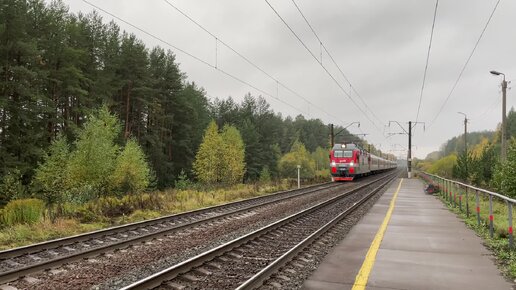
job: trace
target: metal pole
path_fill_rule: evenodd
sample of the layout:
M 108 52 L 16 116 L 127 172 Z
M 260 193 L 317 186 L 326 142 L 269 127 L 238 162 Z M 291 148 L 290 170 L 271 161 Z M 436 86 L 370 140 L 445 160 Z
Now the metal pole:
M 334 145 L 334 125 L 332 124 L 330 124 L 330 149 L 332 149 Z
M 494 232 L 494 227 L 493 223 L 494 219 L 493 212 L 492 199 L 492 195 L 489 195 L 489 225 L 490 237 L 493 238 Z
M 451 188 L 453 192 L 453 206 L 456 207 L 457 205 L 456 199 L 457 195 L 457 185 L 452 182 L 451 187 Z
M 466 194 L 466 209 L 467 217 L 468 219 L 470 215 L 469 210 L 469 200 L 468 191 L 468 187 L 465 188 Z
M 456 187 L 458 187 L 459 203 L 459 209 L 462 213 L 462 193 L 460 185 L 458 186 Z
M 475 190 L 476 194 L 476 205 L 477 221 L 477 225 L 480 226 L 480 207 L 479 198 L 479 194 L 478 190 Z
M 411 142 L 411 138 L 412 122 L 410 121 L 409 120 L 408 133 L 409 138 L 408 143 L 408 157 L 407 161 L 408 173 L 408 177 L 410 180 L 411 176 Z
M 297 176 L 298 186 L 298 190 L 300 187 L 300 170 L 301 166 L 299 165 L 297 165 Z
M 505 74 L 502 83 L 502 118 L 501 139 L 501 158 L 502 162 L 505 162 L 506 158 L 506 154 L 507 150 L 506 145 L 506 115 L 506 97 L 507 83 L 505 79 Z
M 468 174 L 468 163 L 467 146 L 467 119 L 465 115 L 464 124 L 464 136 L 465 154 L 466 162 L 465 162 L 466 180 L 467 180 L 469 175 Z
M 511 202 L 507 202 L 508 204 L 508 222 L 509 228 L 508 226 L 509 242 L 509 247 L 512 248 L 513 246 L 513 232 L 512 221 L 513 223 L 512 214 L 512 204 Z

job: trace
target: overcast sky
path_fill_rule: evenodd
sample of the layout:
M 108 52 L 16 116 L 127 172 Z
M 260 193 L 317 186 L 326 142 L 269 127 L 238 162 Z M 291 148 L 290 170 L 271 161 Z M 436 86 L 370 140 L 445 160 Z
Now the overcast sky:
M 407 147 L 407 135 L 394 135 L 386 139 L 384 134 L 402 132 L 396 124 L 386 127 L 389 120 L 399 121 L 406 128 L 408 120 L 415 121 L 422 82 L 435 4 L 434 0 L 416 1 L 405 0 L 367 1 L 295 0 L 298 5 L 356 90 L 376 117 L 369 112 L 355 93 L 350 95 L 368 116 L 363 115 L 281 21 L 264 0 L 233 1 L 229 0 L 168 0 L 202 25 L 212 33 L 310 102 L 305 101 L 276 83 L 219 43 L 217 51 L 217 65 L 222 69 L 289 104 L 288 106 L 269 96 L 265 96 L 275 111 L 294 116 L 301 113 L 309 118 L 320 118 L 325 122 L 343 125 L 359 120 L 362 127 L 350 126 L 350 132 L 368 134 L 365 138 L 385 151 Z M 493 0 L 441 0 L 438 7 L 433 40 L 419 121 L 426 122 L 426 131 L 421 125 L 416 127 L 413 140 L 414 148 L 413 155 L 420 158 L 437 149 L 446 140 L 463 132 L 463 116 L 456 111 L 465 112 L 470 120 L 469 131 L 493 130 L 501 120 L 501 77 L 490 75 L 489 70 L 497 70 L 506 74 L 508 80 L 516 79 L 516 1 L 501 1 L 477 49 L 449 101 L 435 122 L 431 123 L 447 97 L 497 1 Z M 215 39 L 168 5 L 164 0 L 89 0 L 94 4 L 178 47 L 215 66 Z M 248 91 L 257 96 L 262 93 L 223 74 L 115 19 L 124 30 L 134 33 L 150 47 L 158 45 L 175 52 L 182 71 L 193 81 L 205 88 L 210 98 L 225 98 L 230 96 L 239 101 Z M 287 0 L 270 0 L 271 4 L 318 58 L 321 52 L 319 43 L 291 1 Z M 350 86 L 331 62 L 327 54 L 323 53 L 321 62 L 349 94 Z M 95 9 L 81 0 L 67 0 L 71 12 L 90 12 Z M 507 95 L 507 107 L 516 106 L 516 93 L 509 89 Z M 99 12 L 107 22 L 113 18 L 109 15 Z

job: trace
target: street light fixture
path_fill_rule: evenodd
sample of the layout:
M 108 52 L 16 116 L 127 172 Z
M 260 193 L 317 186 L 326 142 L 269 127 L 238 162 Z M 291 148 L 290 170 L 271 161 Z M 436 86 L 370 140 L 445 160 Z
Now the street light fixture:
M 503 163 L 506 159 L 506 153 L 507 152 L 506 145 L 506 137 L 505 139 L 506 131 L 506 98 L 507 82 L 505 78 L 505 74 L 491 69 L 490 73 L 494 75 L 503 75 L 502 86 L 502 118 L 501 139 L 501 159 Z

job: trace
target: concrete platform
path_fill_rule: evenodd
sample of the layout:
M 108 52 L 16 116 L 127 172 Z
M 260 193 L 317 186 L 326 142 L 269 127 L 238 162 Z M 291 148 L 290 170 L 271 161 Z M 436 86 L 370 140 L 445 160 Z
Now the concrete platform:
M 513 284 L 505 280 L 496 266 L 490 252 L 484 247 L 480 238 L 452 213 L 436 198 L 423 192 L 423 183 L 417 179 L 403 179 L 391 217 L 380 245 L 367 283 L 366 289 L 513 289 Z M 370 212 L 351 230 L 347 236 L 325 259 L 309 279 L 304 283 L 303 289 L 322 289 L 326 290 L 339 289 L 352 289 L 357 275 L 374 238 L 384 220 L 392 198 L 397 189 L 401 179 L 397 179 L 372 208 Z

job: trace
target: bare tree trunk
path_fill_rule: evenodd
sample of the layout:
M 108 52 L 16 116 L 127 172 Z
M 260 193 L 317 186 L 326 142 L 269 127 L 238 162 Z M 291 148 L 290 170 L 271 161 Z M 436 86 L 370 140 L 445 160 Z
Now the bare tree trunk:
M 129 119 L 130 109 L 130 95 L 131 91 L 132 81 L 129 81 L 126 96 L 126 101 L 125 124 L 125 131 L 124 136 L 127 140 L 130 134 L 130 123 Z

